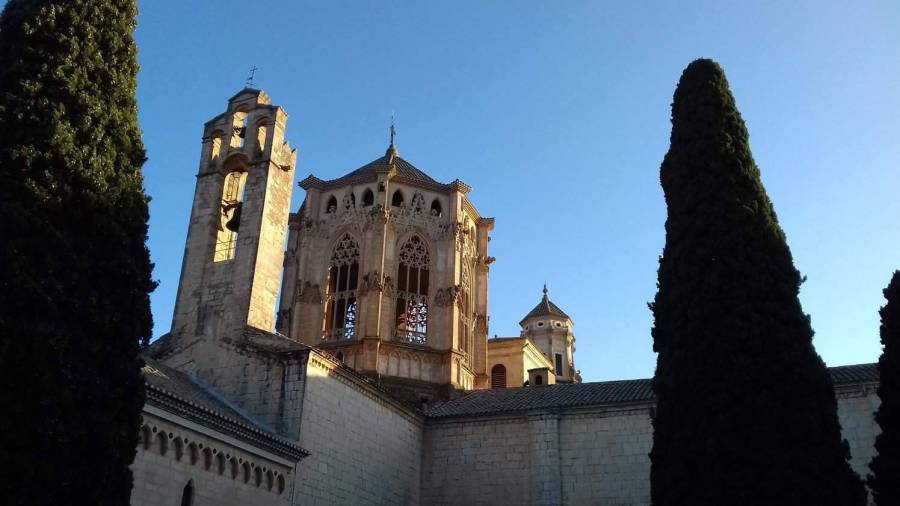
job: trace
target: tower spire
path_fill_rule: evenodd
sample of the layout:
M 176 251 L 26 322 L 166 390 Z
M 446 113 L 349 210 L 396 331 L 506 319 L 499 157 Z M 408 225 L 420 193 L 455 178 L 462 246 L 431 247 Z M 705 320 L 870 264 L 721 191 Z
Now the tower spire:
M 546 298 L 548 297 L 548 291 L 546 282 L 544 282 L 543 289 L 543 297 Z
M 398 155 L 397 150 L 395 145 L 396 139 L 396 132 L 394 111 L 392 109 L 390 127 L 389 129 L 390 133 L 390 144 L 386 152 L 386 156 L 390 156 L 391 160 Z

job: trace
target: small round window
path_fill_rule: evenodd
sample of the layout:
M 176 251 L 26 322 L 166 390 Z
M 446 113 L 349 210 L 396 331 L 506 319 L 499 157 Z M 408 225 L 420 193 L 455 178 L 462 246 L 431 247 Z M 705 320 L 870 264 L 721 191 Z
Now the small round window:
M 538 322 L 537 326 L 541 327 L 544 326 L 544 322 Z

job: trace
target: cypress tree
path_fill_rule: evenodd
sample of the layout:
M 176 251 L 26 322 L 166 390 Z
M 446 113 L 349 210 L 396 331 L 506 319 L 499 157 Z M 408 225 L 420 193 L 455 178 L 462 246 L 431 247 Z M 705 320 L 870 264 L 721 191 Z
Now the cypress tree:
M 849 467 L 849 448 L 841 438 L 833 387 L 825 365 L 812 346 L 812 328 L 797 299 L 801 280 L 749 149 L 749 136 L 721 68 L 710 59 L 692 61 L 681 77 L 673 98 L 671 144 L 661 166 L 660 177 L 667 205 L 666 241 L 658 272 L 658 292 L 651 307 L 654 317 L 653 337 L 658 359 L 653 385 L 658 401 L 653 421 L 654 442 L 651 454 L 651 495 L 653 506 L 756 505 L 864 505 L 865 493 L 862 483 Z
M 891 281 L 883 293 L 887 301 L 880 311 L 881 322 L 880 334 L 883 351 L 878 364 L 880 383 L 877 392 L 882 402 L 874 416 L 882 431 L 876 438 L 875 447 L 877 454 L 869 465 L 872 473 L 868 479 L 876 506 L 900 505 L 900 271 L 895 271 Z
M 0 381 L 0 468 L 5 470 L 0 489 L 5 505 L 126 505 L 129 501 L 132 477 L 128 467 L 135 456 L 144 394 L 139 350 L 152 331 L 148 297 L 154 286 L 146 242 L 148 209 L 140 168 L 146 159 L 136 115 L 136 49 L 133 37 L 136 13 L 135 0 L 10 0 L 0 15 L 0 243 Z

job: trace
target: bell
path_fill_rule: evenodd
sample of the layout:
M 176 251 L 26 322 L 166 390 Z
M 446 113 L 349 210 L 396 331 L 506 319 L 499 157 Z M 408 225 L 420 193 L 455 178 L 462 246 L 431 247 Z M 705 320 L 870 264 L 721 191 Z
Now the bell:
M 238 202 L 235 206 L 230 219 L 226 222 L 225 227 L 229 230 L 236 233 L 239 231 L 240 221 L 241 220 L 242 202 Z

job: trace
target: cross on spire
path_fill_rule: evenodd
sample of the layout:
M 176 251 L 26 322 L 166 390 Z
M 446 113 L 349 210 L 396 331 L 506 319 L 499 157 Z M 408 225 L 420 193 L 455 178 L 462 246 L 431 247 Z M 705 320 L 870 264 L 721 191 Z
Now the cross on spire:
M 245 84 L 248 88 L 253 86 L 253 82 L 255 75 L 255 71 L 259 69 L 255 65 L 250 68 L 250 72 Z
M 395 116 L 393 110 L 391 115 L 390 132 L 390 146 L 393 147 L 395 146 L 396 131 L 395 122 Z

